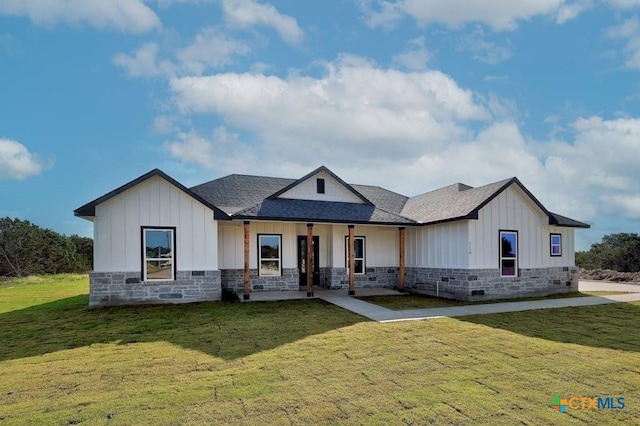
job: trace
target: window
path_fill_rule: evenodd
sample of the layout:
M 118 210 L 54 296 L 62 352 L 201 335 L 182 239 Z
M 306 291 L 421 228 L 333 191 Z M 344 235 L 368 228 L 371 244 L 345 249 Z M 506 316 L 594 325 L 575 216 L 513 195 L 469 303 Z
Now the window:
M 550 234 L 550 255 L 553 256 L 562 256 L 562 238 L 561 234 L 552 234 L 554 233 Z
M 143 261 L 143 281 L 167 281 L 175 279 L 176 262 L 175 261 L 175 228 L 148 228 L 142 227 L 142 233 L 143 251 L 142 255 Z
M 317 193 L 320 194 L 324 194 L 325 192 L 325 179 L 321 178 L 317 178 L 319 179 L 316 179 L 317 187 Z
M 518 235 L 517 231 L 500 231 L 500 260 L 501 276 L 505 277 L 518 276 L 518 252 Z
M 258 235 L 258 258 L 259 276 L 281 276 L 281 235 Z
M 365 237 L 359 236 L 361 237 L 356 236 L 354 239 L 354 258 L 355 262 L 354 273 L 357 274 L 365 274 Z M 346 260 L 345 264 L 348 271 L 349 265 L 349 246 L 348 235 L 345 238 L 345 246 Z

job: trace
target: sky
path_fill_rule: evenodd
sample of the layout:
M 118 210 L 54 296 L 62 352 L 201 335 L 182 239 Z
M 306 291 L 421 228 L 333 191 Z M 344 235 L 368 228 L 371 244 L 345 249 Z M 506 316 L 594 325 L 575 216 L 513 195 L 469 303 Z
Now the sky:
M 591 224 L 591 229 L 576 231 L 577 249 L 586 250 L 605 234 L 640 231 L 640 0 L 312 0 L 1 0 L 0 5 L 0 216 L 16 217 L 65 234 L 92 235 L 92 223 L 73 217 L 73 210 L 157 167 L 188 187 L 233 173 L 299 178 L 323 164 L 349 183 L 377 185 L 411 196 L 457 182 L 478 186 L 515 176 L 550 210 Z

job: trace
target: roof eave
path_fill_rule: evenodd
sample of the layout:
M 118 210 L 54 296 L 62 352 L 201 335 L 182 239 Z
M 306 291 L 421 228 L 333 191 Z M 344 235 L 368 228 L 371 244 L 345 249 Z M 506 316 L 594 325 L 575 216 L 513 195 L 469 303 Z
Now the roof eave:
M 377 225 L 407 226 L 416 226 L 421 224 L 414 222 L 376 222 L 357 220 L 345 220 L 339 219 L 335 220 L 304 217 L 296 218 L 271 217 L 263 216 L 258 217 L 247 215 L 233 215 L 231 219 L 257 221 L 269 221 L 288 222 L 311 223 L 324 223 L 347 224 Z
M 421 222 L 417 224 L 420 226 L 426 226 L 439 224 L 457 221 L 474 219 L 478 219 L 477 215 L 477 213 L 475 217 L 471 217 L 471 212 L 469 215 L 459 216 L 452 218 L 441 219 L 433 221 L 425 222 Z

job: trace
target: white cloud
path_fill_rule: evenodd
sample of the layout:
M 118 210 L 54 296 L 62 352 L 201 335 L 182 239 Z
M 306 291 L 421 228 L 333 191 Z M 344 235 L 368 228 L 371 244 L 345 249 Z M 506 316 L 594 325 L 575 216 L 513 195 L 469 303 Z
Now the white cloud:
M 556 20 L 557 24 L 563 24 L 577 17 L 581 13 L 589 9 L 593 6 L 593 2 L 590 0 L 577 0 L 571 3 L 563 3 L 561 7 L 558 10 Z
M 177 49 L 173 52 L 174 59 L 159 58 L 160 47 L 155 43 L 146 43 L 130 54 L 118 53 L 113 60 L 116 65 L 121 67 L 132 77 L 172 76 L 179 74 L 199 75 L 210 69 L 217 69 L 233 63 L 235 56 L 248 54 L 251 50 L 247 44 L 241 41 L 232 39 L 214 28 L 205 28 L 198 33 L 190 44 Z
M 161 116 L 156 117 L 150 127 L 150 132 L 157 134 L 168 134 L 176 130 L 177 130 L 176 126 L 172 118 L 168 116 L 161 115 Z
M 622 118 L 610 120 L 597 116 L 577 119 L 566 128 L 567 140 L 536 141 L 523 134 L 516 121 L 518 114 L 516 106 L 494 96 L 479 96 L 461 87 L 447 75 L 436 71 L 409 72 L 381 68 L 361 58 L 344 56 L 327 65 L 323 76 L 311 77 L 297 74 L 282 78 L 257 74 L 224 73 L 213 76 L 174 78 L 170 83 L 176 105 L 183 114 L 211 114 L 225 124 L 209 138 L 187 130 L 166 146 L 174 158 L 204 166 L 219 173 L 258 173 L 292 177 L 301 176 L 320 164 L 325 164 L 350 182 L 376 184 L 410 195 L 459 181 L 476 186 L 516 175 L 550 210 L 582 220 L 590 220 L 603 215 L 615 215 L 633 219 L 639 218 L 640 169 L 636 166 L 640 153 L 640 118 Z M 228 130 L 243 134 L 243 139 Z
M 526 21 L 536 16 L 556 14 L 563 4 L 563 0 L 489 0 L 479 1 L 457 0 L 375 0 L 375 7 L 371 0 L 359 2 L 365 13 L 368 24 L 374 27 L 392 25 L 403 16 L 410 16 L 416 20 L 420 26 L 435 23 L 440 23 L 450 27 L 459 27 L 467 23 L 481 23 L 489 26 L 497 31 L 512 30 L 516 28 L 519 21 Z
M 245 55 L 251 51 L 250 47 L 242 41 L 231 39 L 224 34 L 212 28 L 208 28 L 203 30 L 196 36 L 191 44 L 178 52 L 176 56 L 182 69 L 188 73 L 200 75 L 207 69 L 218 68 L 229 64 L 233 62 L 234 56 Z
M 410 70 L 422 70 L 426 68 L 429 61 L 433 55 L 425 46 L 425 41 L 424 37 L 420 37 L 409 40 L 408 45 L 408 49 L 400 53 L 393 56 L 393 62 Z
M 156 3 L 161 7 L 167 7 L 171 6 L 175 4 L 196 4 L 209 3 L 216 0 L 155 0 Z
M 198 164 L 208 169 L 224 173 L 235 173 L 239 170 L 257 162 L 255 152 L 241 142 L 238 136 L 227 131 L 226 127 L 218 127 L 209 138 L 203 137 L 195 131 L 183 132 L 178 133 L 176 140 L 164 143 L 164 146 L 173 157 L 184 163 Z
M 157 63 L 158 44 L 154 43 L 146 43 L 136 50 L 131 56 L 123 53 L 118 53 L 113 60 L 116 65 L 125 69 L 130 76 L 135 77 L 152 77 L 162 74 L 160 67 Z
M 0 14 L 27 17 L 36 25 L 54 25 L 58 23 L 75 24 L 86 24 L 103 29 L 114 29 L 129 33 L 143 33 L 161 26 L 160 20 L 153 10 L 146 5 L 143 0 L 5 0 L 1 0 L 0 5 Z
M 485 34 L 481 27 L 477 27 L 473 32 L 462 37 L 459 43 L 458 48 L 463 51 L 470 52 L 474 60 L 493 65 L 506 61 L 511 57 L 511 50 L 510 43 L 507 41 L 504 46 L 485 40 Z
M 618 39 L 625 39 L 626 43 L 623 50 L 626 56 L 625 65 L 627 68 L 638 69 L 640 68 L 640 22 L 636 16 L 627 19 L 620 24 L 607 29 L 606 34 L 609 38 Z
M 38 175 L 42 172 L 45 166 L 42 162 L 23 145 L 17 141 L 5 138 L 0 138 L 0 178 L 22 180 L 28 177 Z
M 613 38 L 629 38 L 635 36 L 639 33 L 640 27 L 640 23 L 637 17 L 633 16 L 620 24 L 609 28 L 607 32 L 608 37 Z
M 627 218 L 632 219 L 630 220 L 640 221 L 640 196 L 634 195 L 617 195 L 613 196 L 604 196 L 602 200 L 610 204 L 613 210 L 619 210 L 623 212 Z
M 304 36 L 304 33 L 297 23 L 296 19 L 290 16 L 279 13 L 277 9 L 271 4 L 262 4 L 252 0 L 222 0 L 223 9 L 227 20 L 230 24 L 243 28 L 254 26 L 259 24 L 269 26 L 275 29 L 283 40 L 290 44 L 297 44 L 301 43 Z
M 605 3 L 613 7 L 621 9 L 627 9 L 634 8 L 640 6 L 640 0 L 605 0 Z
M 452 141 L 465 137 L 466 129 L 458 123 L 490 118 L 488 112 L 474 101 L 473 93 L 458 86 L 449 76 L 435 71 L 406 73 L 395 70 L 382 69 L 360 58 L 344 56 L 334 63 L 327 64 L 326 74 L 318 79 L 293 74 L 284 79 L 273 76 L 228 73 L 204 77 L 188 77 L 171 80 L 170 84 L 177 106 L 184 112 L 211 113 L 221 116 L 228 124 L 249 130 L 260 135 L 268 149 L 290 159 L 308 156 L 308 149 L 320 156 L 347 150 L 346 154 L 365 159 L 388 155 L 398 160 L 409 158 L 422 150 L 437 151 Z
M 637 141 L 640 137 L 640 118 L 607 120 L 597 116 L 577 119 L 572 125 L 574 136 L 571 142 L 558 142 L 550 143 L 545 165 L 547 175 L 571 187 L 575 194 L 589 201 L 574 206 L 576 213 L 581 209 L 619 215 L 620 213 L 632 219 L 637 213 L 627 204 L 618 202 L 616 208 L 608 201 L 625 199 L 636 196 L 640 188 L 637 183 L 640 179 L 640 170 L 637 166 L 637 158 L 640 158 L 640 145 Z

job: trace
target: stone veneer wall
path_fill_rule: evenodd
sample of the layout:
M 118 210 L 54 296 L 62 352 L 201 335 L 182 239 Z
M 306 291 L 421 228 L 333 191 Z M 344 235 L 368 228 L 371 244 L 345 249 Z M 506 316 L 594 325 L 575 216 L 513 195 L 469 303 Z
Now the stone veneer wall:
M 176 303 L 182 303 L 220 300 L 221 292 L 220 271 L 216 270 L 208 271 L 178 271 L 175 281 L 162 281 L 142 282 L 140 272 L 96 272 L 90 273 L 90 290 L 89 307 L 121 305 Z
M 256 269 L 250 270 L 251 291 L 300 291 L 298 268 L 282 269 L 282 276 L 266 277 L 259 277 Z M 397 285 L 398 267 L 375 267 L 366 269 L 365 275 L 355 275 L 355 288 L 393 287 Z M 320 288 L 341 289 L 348 289 L 348 277 L 346 268 L 320 267 Z M 222 287 L 239 293 L 243 291 L 244 279 L 244 271 L 240 269 L 226 269 L 221 271 L 221 279 Z
M 366 267 L 365 274 L 359 275 L 355 275 L 355 288 L 367 288 L 396 287 L 398 280 L 398 268 L 393 266 L 391 267 Z M 321 286 L 333 289 L 348 289 L 349 285 L 349 278 L 347 272 L 347 268 L 341 267 L 325 268 L 321 268 Z
M 409 291 L 434 296 L 469 301 L 474 301 L 526 297 L 534 297 L 560 293 L 578 292 L 578 269 L 574 267 L 556 267 L 527 269 L 521 268 L 519 277 L 500 277 L 500 269 L 462 269 L 418 268 L 412 267 L 406 269 L 406 286 Z
M 250 269 L 250 277 L 251 291 L 299 291 L 299 274 L 297 268 L 284 268 L 281 272 L 281 276 L 259 276 L 257 269 Z M 221 272 L 221 283 L 223 288 L 238 292 L 243 292 L 244 286 L 244 269 L 223 269 Z

